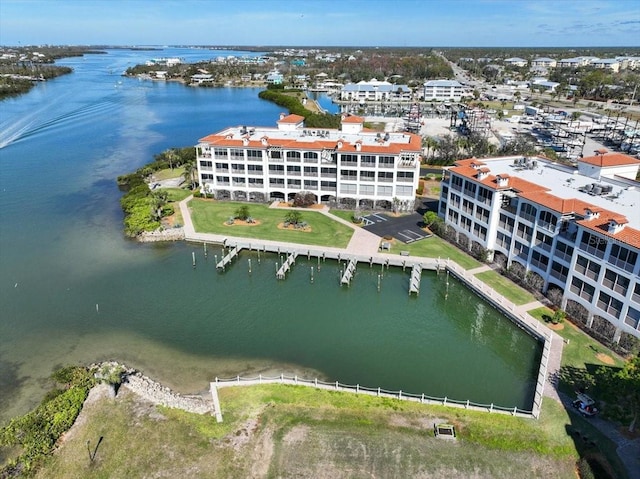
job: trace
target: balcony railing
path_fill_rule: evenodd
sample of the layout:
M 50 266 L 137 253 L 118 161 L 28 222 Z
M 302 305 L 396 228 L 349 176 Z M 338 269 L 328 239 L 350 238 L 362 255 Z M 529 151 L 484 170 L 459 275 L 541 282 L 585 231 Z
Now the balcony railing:
M 552 277 L 556 278 L 566 283 L 567 275 L 563 273 L 552 269 L 550 273 Z
M 624 260 L 618 258 L 614 258 L 610 256 L 609 259 L 609 263 L 618 267 L 628 272 L 633 272 L 635 265 Z
M 622 296 L 626 296 L 628 288 L 628 286 L 624 286 L 620 284 L 615 283 L 612 281 L 606 278 L 604 278 L 602 282 L 603 285 L 609 289 L 618 293 L 622 295 Z
M 591 245 L 589 245 L 584 242 L 580 244 L 580 248 L 584 251 L 588 253 L 601 259 L 604 258 L 604 251 L 595 247 Z
M 612 305 L 610 305 L 600 300 L 598 300 L 597 305 L 598 308 L 603 311 L 617 318 L 619 318 L 620 312 L 621 311 L 617 309 Z
M 587 300 L 590 304 L 593 298 L 593 293 L 589 293 L 589 292 L 585 290 L 581 290 L 572 284 L 570 287 L 570 291 L 580 297 L 586 300 Z

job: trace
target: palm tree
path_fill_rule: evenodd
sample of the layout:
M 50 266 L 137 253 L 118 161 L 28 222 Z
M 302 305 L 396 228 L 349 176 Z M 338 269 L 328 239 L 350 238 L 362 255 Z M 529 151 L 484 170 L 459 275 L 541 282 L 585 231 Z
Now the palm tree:
M 184 163 L 184 179 L 189 182 L 189 188 L 193 190 L 197 182 L 196 175 L 197 177 L 197 169 L 195 161 L 189 161 Z

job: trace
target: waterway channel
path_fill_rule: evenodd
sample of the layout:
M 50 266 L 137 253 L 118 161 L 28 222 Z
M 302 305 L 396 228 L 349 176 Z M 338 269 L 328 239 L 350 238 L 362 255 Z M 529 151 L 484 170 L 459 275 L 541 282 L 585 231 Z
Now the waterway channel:
M 288 373 L 342 382 L 531 409 L 541 345 L 452 278 L 449 285 L 433 272 L 424 272 L 419 297 L 407 296 L 408 271 L 386 270 L 378 293 L 376 270 L 360 265 L 350 287 L 339 286 L 339 265 L 327 261 L 310 281 L 311 262 L 301 257 L 284 282 L 275 279 L 275 257 L 243 253 L 225 273 L 216 272 L 211 248 L 206 260 L 201 246 L 183 243 L 141 245 L 123 237 L 116 176 L 136 169 L 167 148 L 193 145 L 202 137 L 230 125 L 274 125 L 281 108 L 257 98 L 258 90 L 233 88 L 201 89 L 174 83 L 143 81 L 119 76 L 125 68 L 153 57 L 212 58 L 222 53 L 203 50 L 169 49 L 159 52 L 117 50 L 59 62 L 74 67 L 74 73 L 39 85 L 27 95 L 2 102 L 0 109 L 0 423 L 38 403 L 48 385 L 47 378 L 56 366 L 116 358 L 183 392 L 203 391 L 213 378 L 246 373 Z M 191 252 L 197 255 L 197 267 L 192 268 Z M 253 260 L 252 273 L 248 273 L 248 258 Z

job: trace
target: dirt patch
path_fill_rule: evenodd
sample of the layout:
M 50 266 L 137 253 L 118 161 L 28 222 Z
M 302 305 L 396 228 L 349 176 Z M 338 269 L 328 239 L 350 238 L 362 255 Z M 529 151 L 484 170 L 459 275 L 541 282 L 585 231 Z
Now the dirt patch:
M 295 426 L 289 430 L 283 438 L 283 443 L 287 445 L 298 443 L 301 443 L 305 441 L 310 430 L 310 427 L 305 425 L 301 425 L 299 426 Z
M 615 363 L 614 359 L 610 356 L 604 353 L 596 353 L 596 358 L 605 364 L 610 365 L 616 364 Z
M 552 323 L 548 323 L 548 324 L 549 329 L 556 331 L 563 330 L 565 326 L 561 323 L 554 324 Z
M 226 221 L 222 225 L 231 227 L 232 226 L 247 226 L 251 227 L 260 225 L 261 223 L 260 221 L 256 220 L 254 220 L 250 223 L 246 221 L 242 220 L 235 219 L 233 223 L 228 223 L 230 222 Z
M 284 225 L 284 223 L 280 223 L 277 225 L 278 229 L 284 230 L 288 230 L 304 232 L 311 232 L 312 228 L 308 226 L 303 227 L 297 226 L 291 224 L 287 226 Z
M 320 210 L 324 208 L 324 205 L 322 204 L 313 204 L 308 207 L 308 209 L 313 209 Z

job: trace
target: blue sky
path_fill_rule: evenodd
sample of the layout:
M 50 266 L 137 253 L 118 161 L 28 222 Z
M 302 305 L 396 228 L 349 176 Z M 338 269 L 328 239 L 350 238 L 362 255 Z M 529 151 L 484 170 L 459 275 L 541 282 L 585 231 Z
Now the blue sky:
M 394 46 L 640 46 L 640 0 L 0 0 L 0 45 L 76 44 L 147 45 L 196 45 Z

